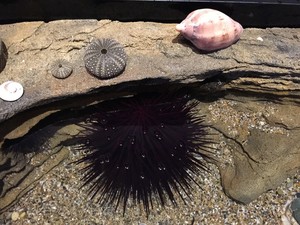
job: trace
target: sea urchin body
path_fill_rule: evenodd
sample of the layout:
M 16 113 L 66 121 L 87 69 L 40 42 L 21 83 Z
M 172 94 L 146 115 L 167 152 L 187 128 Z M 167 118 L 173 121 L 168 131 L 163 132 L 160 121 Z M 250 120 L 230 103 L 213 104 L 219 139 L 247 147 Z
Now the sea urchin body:
M 207 135 L 206 127 L 203 123 L 203 117 L 193 112 L 197 104 L 184 97 L 160 97 L 149 95 L 142 95 L 111 102 L 104 107 L 100 107 L 98 111 L 87 117 L 85 122 L 80 124 L 86 130 L 77 137 L 75 143 L 82 143 L 77 145 L 77 149 L 85 150 L 86 154 L 78 163 L 86 163 L 84 181 L 89 185 L 91 197 L 96 197 L 100 204 L 114 204 L 117 208 L 120 203 L 125 211 L 127 201 L 130 197 L 135 202 L 142 203 L 148 216 L 154 198 L 163 206 L 168 199 L 176 205 L 176 195 L 183 199 L 183 193 L 189 195 L 192 183 L 196 183 L 193 177 L 206 169 L 204 159 L 209 157 L 209 145 L 210 141 Z
M 63 59 L 59 59 L 53 62 L 55 63 L 52 64 L 50 69 L 53 76 L 59 79 L 64 79 L 68 77 L 72 74 L 73 70 L 73 68 L 72 64 L 67 61 Z
M 115 40 L 109 39 L 103 38 L 105 39 L 95 39 L 87 46 L 84 58 L 85 65 L 88 72 L 95 76 L 99 78 L 106 79 L 112 78 L 117 76 L 125 69 L 127 58 L 127 56 L 122 45 Z
M 3 41 L 0 38 L 0 71 L 1 73 L 4 69 L 5 68 L 8 56 L 7 48 L 6 47 Z

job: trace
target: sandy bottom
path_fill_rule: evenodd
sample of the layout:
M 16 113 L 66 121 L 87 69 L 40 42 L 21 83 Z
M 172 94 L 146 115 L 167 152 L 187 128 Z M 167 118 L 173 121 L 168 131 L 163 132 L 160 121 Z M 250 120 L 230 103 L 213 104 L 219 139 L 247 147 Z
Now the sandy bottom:
M 185 224 L 189 225 L 198 224 L 280 224 L 281 217 L 284 213 L 284 206 L 287 201 L 294 198 L 295 193 L 300 191 L 300 174 L 296 175 L 288 179 L 278 188 L 262 195 L 258 199 L 247 205 L 239 204 L 228 198 L 224 193 L 221 186 L 219 173 L 217 167 L 211 164 L 209 166 L 212 172 L 203 174 L 197 178 L 203 190 L 196 186 L 192 198 L 186 197 L 186 205 L 179 199 L 177 207 L 169 203 L 165 208 L 155 204 L 148 219 L 140 206 L 133 205 L 131 201 L 128 204 L 126 213 L 123 217 L 122 209 L 115 212 L 114 208 L 108 206 L 102 208 L 94 201 L 89 199 L 86 188 L 81 188 L 80 174 L 77 172 L 80 166 L 71 163 L 81 156 L 75 154 L 71 151 L 70 157 L 44 177 L 35 188 L 29 192 L 12 208 L 2 216 L 6 224 L 14 224 L 18 225 L 29 224 L 99 224 L 107 225 L 120 224 L 127 224 L 146 225 L 151 224 L 162 225 Z
M 124 224 L 143 225 L 173 225 L 178 224 L 182 225 L 211 224 L 228 224 L 232 225 L 237 224 L 245 225 L 258 224 L 271 224 L 269 225 L 281 224 L 281 219 L 285 212 L 285 204 L 289 201 L 295 198 L 295 194 L 300 191 L 300 171 L 293 176 L 289 178 L 279 186 L 268 192 L 261 195 L 258 199 L 247 205 L 239 204 L 229 198 L 224 193 L 220 181 L 219 171 L 215 165 L 209 163 L 210 173 L 205 172 L 196 178 L 201 187 L 195 186 L 192 197 L 185 196 L 186 205 L 178 197 L 178 206 L 173 206 L 170 202 L 163 208 L 158 204 L 154 204 L 148 219 L 143 210 L 142 206 L 137 206 L 129 201 L 127 207 L 124 217 L 122 209 L 116 211 L 112 206 L 100 207 L 95 200 L 91 200 L 87 193 L 87 187 L 80 188 L 82 184 L 81 175 L 78 171 L 83 167 L 72 163 L 82 157 L 82 153 L 77 151 L 70 150 L 70 155 L 68 159 L 48 173 L 40 180 L 38 185 L 29 192 L 15 205 L 11 209 L 0 216 L 0 223 L 20 225 L 33 224 L 68 224 L 72 225 L 77 224 L 91 225 L 95 224 L 112 225 Z M 219 146 L 212 146 L 219 151 L 214 155 L 223 162 L 231 163 L 230 151 L 220 142 Z M 225 107 L 221 106 L 220 115 L 228 115 L 229 113 L 224 113 Z M 213 111 L 218 113 L 215 106 Z M 234 115 L 231 111 L 230 115 Z

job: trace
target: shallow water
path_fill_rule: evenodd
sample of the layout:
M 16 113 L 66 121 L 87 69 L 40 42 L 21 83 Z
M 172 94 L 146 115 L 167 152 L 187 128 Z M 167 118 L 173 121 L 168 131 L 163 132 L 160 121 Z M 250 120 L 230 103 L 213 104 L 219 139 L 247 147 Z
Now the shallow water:
M 178 206 L 174 207 L 169 201 L 164 209 L 155 202 L 148 219 L 147 219 L 142 207 L 133 205 L 132 201 L 129 201 L 126 212 L 124 216 L 121 208 L 116 212 L 110 205 L 100 208 L 98 203 L 88 197 L 87 192 L 87 187 L 80 188 L 82 184 L 80 170 L 83 165 L 76 165 L 72 163 L 82 157 L 83 152 L 79 152 L 71 148 L 65 148 L 71 153 L 68 158 L 38 181 L 38 185 L 20 199 L 20 201 L 8 211 L 2 214 L 0 218 L 3 223 L 10 224 L 110 224 L 158 224 L 162 225 L 177 224 L 278 224 L 284 212 L 284 206 L 287 201 L 294 198 L 300 187 L 300 175 L 297 173 L 289 178 L 280 186 L 262 195 L 256 200 L 247 205 L 239 204 L 227 197 L 222 189 L 219 172 L 215 165 L 209 163 L 210 173 L 204 172 L 200 176 L 195 178 L 199 183 L 202 189 L 195 187 L 192 199 L 185 197 L 186 205 L 182 201 L 178 201 Z M 219 142 L 213 146 L 217 149 L 216 156 L 223 162 L 232 163 L 231 149 L 222 138 L 222 136 L 219 136 Z M 208 104 L 208 109 L 212 109 L 213 115 L 208 119 L 211 120 L 220 116 L 226 111 L 224 107 L 224 102 L 219 101 L 214 103 Z M 52 143 L 58 143 L 64 138 L 64 134 L 75 134 L 78 132 L 74 126 L 69 126 L 59 131 L 51 140 Z M 239 114 L 238 117 L 243 118 L 243 122 L 253 126 L 262 126 L 261 122 L 257 118 L 258 113 L 252 115 L 248 113 L 243 116 Z M 238 127 L 233 127 L 228 131 L 233 134 Z M 12 215 L 19 215 L 18 219 L 12 222 Z M 269 113 L 272 113 L 272 108 L 269 108 Z M 235 112 L 230 112 L 232 117 Z M 230 121 L 235 121 L 231 116 Z M 226 102 L 229 105 L 234 103 Z

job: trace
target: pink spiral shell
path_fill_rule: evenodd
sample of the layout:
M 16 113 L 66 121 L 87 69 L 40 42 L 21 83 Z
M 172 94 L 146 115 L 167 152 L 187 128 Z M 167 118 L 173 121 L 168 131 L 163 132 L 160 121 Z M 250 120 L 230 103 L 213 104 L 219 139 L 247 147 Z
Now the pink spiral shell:
M 237 22 L 230 18 L 230 17 L 219 11 L 211 9 L 200 9 L 192 12 L 179 24 L 176 26 L 176 30 L 180 32 L 184 37 L 190 41 L 199 49 L 207 51 L 212 51 L 228 47 L 237 41 L 240 37 L 243 31 L 243 27 Z

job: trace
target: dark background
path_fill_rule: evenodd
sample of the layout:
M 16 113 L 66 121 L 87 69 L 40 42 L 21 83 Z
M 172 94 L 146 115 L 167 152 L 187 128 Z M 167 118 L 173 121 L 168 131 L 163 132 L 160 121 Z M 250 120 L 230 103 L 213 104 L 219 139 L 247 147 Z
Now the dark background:
M 49 21 L 61 19 L 107 19 L 123 21 L 145 21 L 168 22 L 179 22 L 185 18 L 187 14 L 196 9 L 203 8 L 211 8 L 220 10 L 239 22 L 245 27 L 300 27 L 300 0 L 282 0 L 281 2 L 276 0 L 264 0 L 264 2 L 257 0 L 247 0 L 247 2 L 240 0 L 231 0 L 231 2 L 225 1 L 207 1 L 203 2 L 195 1 L 149 1 L 110 1 L 88 0 L 0 0 L 0 24 L 3 24 L 26 21 Z M 253 3 L 259 1 L 261 3 Z

